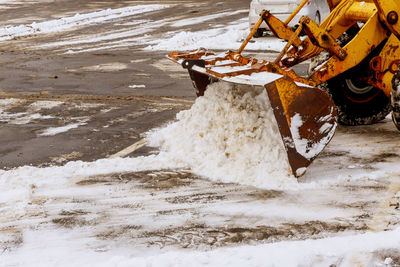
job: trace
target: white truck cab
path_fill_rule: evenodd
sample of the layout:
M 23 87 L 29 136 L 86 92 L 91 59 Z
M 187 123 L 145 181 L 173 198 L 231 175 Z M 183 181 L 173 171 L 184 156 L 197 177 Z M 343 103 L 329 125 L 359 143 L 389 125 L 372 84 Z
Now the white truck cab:
M 250 30 L 252 30 L 259 19 L 261 11 L 265 9 L 270 11 L 274 15 L 281 20 L 285 21 L 289 16 L 301 2 L 301 0 L 252 0 L 250 4 L 249 17 L 249 22 Z M 330 12 L 328 5 L 326 0 L 309 0 L 306 4 L 300 11 L 292 20 L 288 25 L 292 27 L 296 27 L 301 16 L 307 16 L 319 24 Z M 254 37 L 261 37 L 264 32 L 268 30 L 268 26 L 263 22 Z

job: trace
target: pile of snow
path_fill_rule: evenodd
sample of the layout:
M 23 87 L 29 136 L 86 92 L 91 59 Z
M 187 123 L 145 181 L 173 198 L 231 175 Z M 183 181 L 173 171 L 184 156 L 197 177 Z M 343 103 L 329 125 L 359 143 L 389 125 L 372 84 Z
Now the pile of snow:
M 210 85 L 204 97 L 198 98 L 190 110 L 183 111 L 177 114 L 177 120 L 163 128 L 148 133 L 148 141 L 150 145 L 160 147 L 161 152 L 157 155 L 153 155 L 145 157 L 131 158 L 102 159 L 89 163 L 79 161 L 68 163 L 64 166 L 57 167 L 39 168 L 27 166 L 8 171 L 0 170 L 0 187 L 7 190 L 24 187 L 28 190 L 31 183 L 49 183 L 54 178 L 54 182 L 59 186 L 65 183 L 69 178 L 113 173 L 163 169 L 189 168 L 195 173 L 209 178 L 216 181 L 233 182 L 267 188 L 293 188 L 298 182 L 292 175 L 281 137 L 265 90 L 254 87 L 251 91 L 243 87 L 221 82 Z
M 212 50 L 236 50 L 241 46 L 242 42 L 249 33 L 248 23 L 247 19 L 243 19 L 225 26 L 207 30 L 194 32 L 187 31 L 173 32 L 169 32 L 162 38 L 154 40 L 148 41 L 151 45 L 143 49 L 147 50 L 155 50 L 178 51 L 194 50 L 203 47 Z M 260 38 L 255 42 L 248 43 L 245 50 L 281 51 L 286 44 L 286 42 L 276 38 Z
M 203 97 L 198 98 L 190 110 L 180 112 L 177 116 L 178 120 L 164 128 L 149 134 L 149 145 L 157 146 L 175 160 L 185 162 L 196 174 L 204 176 L 216 181 L 232 182 L 266 188 L 279 187 L 297 182 L 292 175 L 280 133 L 266 92 L 262 87 L 252 87 L 236 85 L 221 82 L 210 84 Z

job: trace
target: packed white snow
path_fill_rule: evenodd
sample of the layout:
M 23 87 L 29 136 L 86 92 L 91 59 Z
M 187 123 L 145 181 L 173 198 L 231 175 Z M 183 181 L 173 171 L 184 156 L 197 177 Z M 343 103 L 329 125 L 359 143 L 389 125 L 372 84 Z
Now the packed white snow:
M 168 7 L 168 5 L 162 5 L 155 4 L 151 5 L 141 5 L 112 9 L 103 10 L 84 14 L 76 14 L 70 17 L 65 17 L 58 19 L 40 22 L 36 22 L 26 25 L 10 26 L 0 27 L 0 41 L 10 40 L 16 37 L 20 37 L 41 34 L 58 32 L 68 30 L 76 27 L 109 21 L 115 19 L 158 10 Z
M 266 92 L 262 87 L 253 87 L 234 85 L 230 83 L 219 82 L 209 85 L 203 97 L 198 98 L 190 110 L 180 112 L 177 116 L 177 121 L 149 135 L 149 145 L 158 146 L 163 151 L 167 152 L 171 157 L 187 163 L 195 173 L 217 181 L 232 182 L 262 187 L 278 187 L 284 184 L 295 183 L 295 178 L 291 175 L 291 171 L 280 133 Z
M 39 136 L 52 136 L 69 131 L 69 130 L 78 128 L 79 126 L 86 125 L 87 123 L 87 119 L 85 119 L 78 122 L 69 124 L 63 126 L 55 127 L 51 127 L 44 130 Z

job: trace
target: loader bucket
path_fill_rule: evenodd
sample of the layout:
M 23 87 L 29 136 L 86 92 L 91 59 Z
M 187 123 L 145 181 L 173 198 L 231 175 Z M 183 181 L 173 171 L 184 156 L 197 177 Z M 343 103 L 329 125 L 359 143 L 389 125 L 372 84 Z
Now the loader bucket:
M 310 164 L 325 147 L 333 137 L 337 124 L 337 113 L 333 102 L 327 93 L 312 86 L 301 83 L 302 79 L 296 81 L 290 77 L 294 74 L 289 71 L 279 71 L 279 66 L 265 61 L 259 62 L 255 59 L 243 57 L 239 54 L 233 52 L 217 55 L 201 49 L 187 53 L 181 53 L 173 52 L 169 54 L 168 58 L 182 65 L 189 73 L 196 91 L 197 96 L 202 96 L 209 84 L 219 80 L 244 85 L 265 87 L 272 107 L 293 174 L 297 177 L 302 176 Z
M 306 169 L 317 156 L 325 147 L 333 137 L 337 124 L 337 113 L 334 105 L 329 95 L 321 90 L 316 88 L 301 86 L 297 85 L 293 80 L 287 77 L 283 77 L 273 82 L 265 85 L 270 101 L 288 157 L 289 163 L 295 176 L 298 177 L 304 174 Z

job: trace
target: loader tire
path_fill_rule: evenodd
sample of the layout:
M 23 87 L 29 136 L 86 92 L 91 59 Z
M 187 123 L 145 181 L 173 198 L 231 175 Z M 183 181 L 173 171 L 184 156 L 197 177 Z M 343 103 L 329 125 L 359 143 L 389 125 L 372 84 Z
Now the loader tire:
M 263 37 L 264 33 L 264 29 L 258 28 L 256 32 L 254 33 L 253 37 L 256 38 Z
M 392 115 L 392 119 L 395 125 L 400 132 L 400 71 L 399 71 L 393 76 L 392 83 L 392 92 L 391 97 Z
M 385 95 L 383 91 L 378 88 L 369 85 L 357 79 L 363 74 L 349 71 L 327 81 L 327 90 L 336 106 L 338 111 L 338 120 L 340 124 L 352 126 L 357 125 L 366 125 L 375 123 L 381 121 L 388 115 L 391 110 L 391 104 L 390 99 Z

